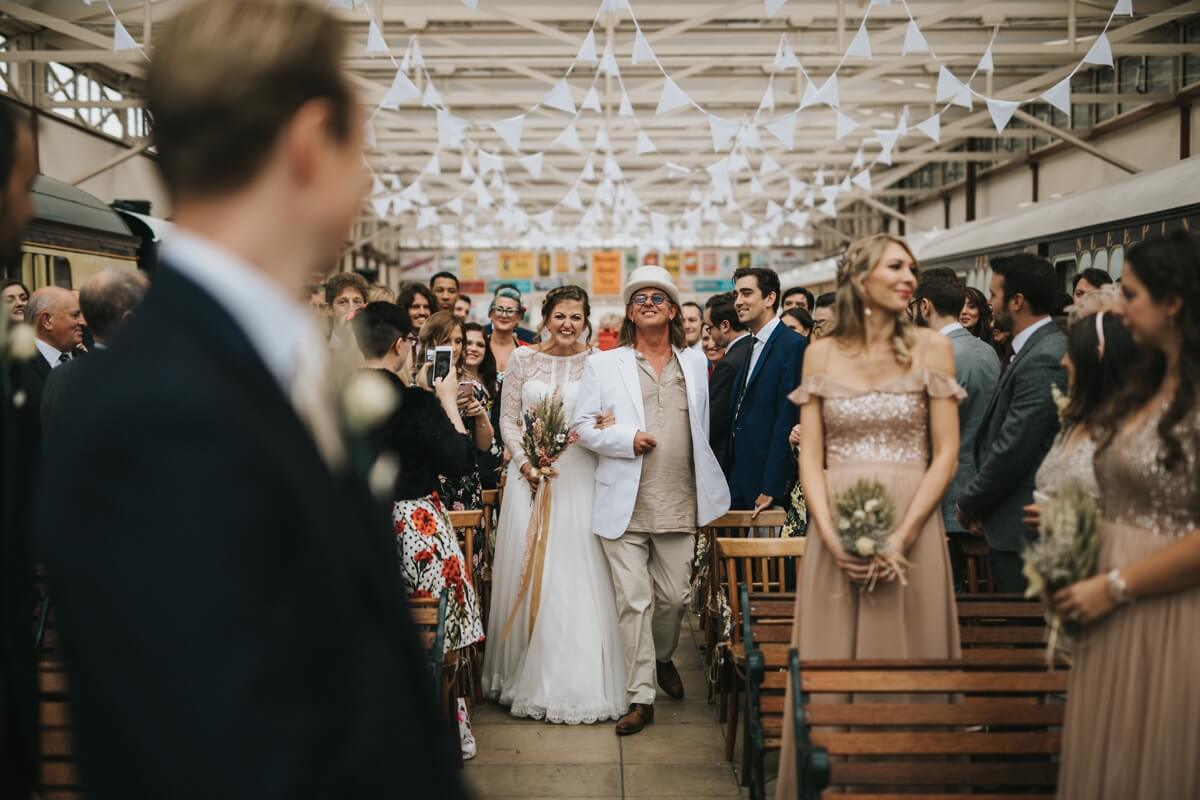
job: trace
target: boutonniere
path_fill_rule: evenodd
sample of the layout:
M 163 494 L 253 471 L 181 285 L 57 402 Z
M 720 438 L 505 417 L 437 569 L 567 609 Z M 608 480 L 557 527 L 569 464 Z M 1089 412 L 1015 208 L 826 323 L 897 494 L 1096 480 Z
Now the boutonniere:
M 370 441 L 370 435 L 382 425 L 399 407 L 400 397 L 393 384 L 376 370 L 364 369 L 355 372 L 346 383 L 341 394 L 339 405 L 352 467 L 360 475 L 366 479 L 373 493 L 382 499 L 390 498 L 393 485 L 400 468 L 398 460 L 392 453 L 379 454 Z
M 26 403 L 26 394 L 23 389 L 13 387 L 10 383 L 10 372 L 9 367 L 11 363 L 29 360 L 38 354 L 36 340 L 32 328 L 28 325 L 5 320 L 0 326 L 0 371 L 2 378 L 3 399 L 7 400 L 11 396 L 14 407 L 20 408 Z

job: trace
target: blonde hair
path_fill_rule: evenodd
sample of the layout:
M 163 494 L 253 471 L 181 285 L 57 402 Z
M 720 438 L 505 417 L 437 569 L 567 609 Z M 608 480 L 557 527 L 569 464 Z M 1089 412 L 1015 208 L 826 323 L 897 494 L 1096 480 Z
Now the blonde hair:
M 840 260 L 837 270 L 833 328 L 824 335 L 829 338 L 866 344 L 866 298 L 862 283 L 866 276 L 878 265 L 889 244 L 900 245 L 913 261 L 913 272 L 917 272 L 917 262 L 904 239 L 885 233 L 881 233 L 862 238 L 850 244 Z M 896 314 L 891 344 L 897 362 L 906 367 L 911 366 L 916 338 L 915 325 L 903 314 Z
M 215 196 L 245 188 L 264 167 L 280 135 L 297 112 L 309 101 L 322 100 L 331 105 L 330 134 L 342 144 L 355 135 L 356 98 L 341 64 L 346 48 L 346 34 L 336 19 L 308 0 L 199 0 L 188 5 L 155 34 L 155 52 L 146 83 L 146 105 L 153 122 L 157 162 L 168 192 L 173 196 Z
M 381 301 L 396 304 L 396 295 L 394 291 L 388 287 L 381 285 L 371 285 L 368 290 L 367 297 L 367 302 L 376 302 Z
M 423 324 L 418 335 L 418 341 L 422 355 L 429 350 L 451 340 L 455 327 L 463 333 L 463 323 L 449 311 L 439 311 L 431 315 Z M 461 348 L 456 368 L 462 367 L 465 348 Z

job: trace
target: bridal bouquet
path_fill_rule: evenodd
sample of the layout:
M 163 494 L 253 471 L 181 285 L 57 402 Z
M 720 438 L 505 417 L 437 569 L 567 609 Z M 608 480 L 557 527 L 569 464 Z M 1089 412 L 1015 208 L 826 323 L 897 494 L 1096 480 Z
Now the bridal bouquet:
M 1099 542 L 1097 534 L 1099 511 L 1094 497 L 1078 482 L 1069 482 L 1060 487 L 1040 509 L 1039 538 L 1023 550 L 1023 572 L 1028 582 L 1026 597 L 1036 597 L 1056 592 L 1095 573 Z M 1060 634 L 1076 635 L 1079 627 L 1071 621 L 1063 622 L 1058 615 L 1052 615 L 1050 638 L 1047 649 L 1047 659 L 1052 662 Z
M 893 572 L 903 585 L 907 585 L 904 568 L 910 564 L 903 556 L 888 549 L 887 540 L 894 530 L 894 505 L 884 486 L 876 480 L 861 479 L 834 498 L 835 524 L 839 541 L 848 553 L 872 560 L 868 580 L 860 588 L 861 593 L 873 591 L 880 577 L 887 571 Z
M 578 441 L 578 434 L 570 429 L 563 403 L 555 392 L 540 400 L 524 413 L 521 447 L 533 468 L 538 472 L 539 480 L 533 499 L 533 510 L 526 536 L 526 547 L 518 596 L 504 627 L 502 641 L 507 639 L 525 597 L 529 595 L 528 629 L 531 636 L 538 612 L 549 531 L 552 496 L 552 479 L 558 475 L 554 465 L 568 447 Z

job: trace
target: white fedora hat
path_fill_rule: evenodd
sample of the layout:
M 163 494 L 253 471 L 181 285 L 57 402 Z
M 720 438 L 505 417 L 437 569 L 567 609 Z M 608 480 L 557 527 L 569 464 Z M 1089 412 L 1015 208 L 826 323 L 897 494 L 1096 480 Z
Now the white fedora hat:
M 677 307 L 680 303 L 679 291 L 674 284 L 669 273 L 661 267 L 654 265 L 644 264 L 633 271 L 624 290 L 624 299 L 626 306 L 630 303 L 633 296 L 640 291 L 649 288 L 658 289 L 665 293 Z

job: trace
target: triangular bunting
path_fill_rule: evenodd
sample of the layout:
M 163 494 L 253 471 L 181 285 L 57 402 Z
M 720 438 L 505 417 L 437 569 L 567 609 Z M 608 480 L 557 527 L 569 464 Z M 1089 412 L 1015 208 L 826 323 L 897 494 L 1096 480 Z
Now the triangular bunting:
M 940 114 L 935 114 L 930 117 L 916 126 L 916 129 L 936 143 L 940 143 Z
M 654 63 L 656 59 L 655 55 L 648 41 L 642 32 L 638 27 L 635 36 L 633 51 L 631 60 L 634 65 L 638 65 L 644 63 Z
M 994 62 L 993 58 L 992 45 L 989 44 L 979 62 L 977 69 L 981 72 L 992 72 L 994 68 Z
M 572 114 L 576 114 L 576 108 L 568 85 L 565 79 L 561 79 L 543 98 L 540 105 L 546 106 Z
M 363 141 L 365 147 L 374 148 L 378 145 L 372 119 L 368 119 L 364 125 L 363 134 Z
M 875 132 L 881 146 L 881 153 L 878 160 L 887 165 L 892 165 L 893 151 L 899 135 L 894 129 L 890 131 L 877 131 Z
M 641 155 L 657 152 L 656 148 L 654 144 L 643 130 L 639 129 L 638 134 L 636 148 L 636 154 Z
M 611 152 L 611 143 L 606 128 L 600 126 L 597 131 L 593 146 L 593 150 L 599 150 L 607 152 Z
M 818 88 L 814 82 L 808 79 L 805 86 L 799 108 L 804 109 L 813 103 L 818 92 Z
M 494 171 L 498 173 L 503 171 L 503 160 L 502 158 L 481 149 L 478 153 L 479 163 L 479 172 L 481 178 Z
M 389 49 L 380 29 L 373 19 L 369 23 L 367 45 L 367 54 L 388 53 Z
M 569 150 L 576 152 L 582 152 L 582 147 L 581 142 L 574 124 L 572 123 L 566 126 L 556 139 L 552 142 L 552 146 L 561 146 Z
M 865 163 L 864 145 L 861 144 L 853 159 L 851 165 L 851 169 L 859 169 L 863 167 Z
M 440 95 L 432 81 L 428 81 L 425 90 L 422 100 L 423 107 L 440 107 L 444 105 Z
M 806 87 L 799 108 L 803 109 L 811 105 L 822 103 L 834 107 L 839 106 L 839 92 L 837 74 L 833 73 L 819 89 L 811 79 Z
M 420 230 L 440 224 L 436 209 L 431 207 L 420 209 L 418 216 L 417 229 Z
M 595 65 L 597 62 L 597 53 L 594 30 L 589 31 L 575 59 L 580 62 Z
M 840 140 L 858 127 L 859 125 L 856 121 L 839 111 L 835 111 L 836 119 L 836 127 L 835 140 Z
M 469 159 L 464 155 L 461 163 L 459 175 L 461 179 L 466 180 L 472 179 L 476 177 L 476 173 Z
M 727 120 L 711 113 L 707 115 L 714 149 L 715 153 L 721 151 L 733 138 L 737 133 L 740 127 L 740 122 Z
M 868 192 L 872 191 L 872 187 L 869 170 L 863 170 L 855 175 L 851 182 L 856 186 Z
M 602 111 L 597 90 L 593 85 L 589 89 L 583 101 L 580 106 L 581 109 L 586 109 L 594 111 L 598 113 Z
M 669 76 L 665 78 L 659 102 L 655 113 L 660 115 L 691 104 L 691 100 L 677 85 Z
M 392 84 L 380 105 L 383 109 L 396 110 L 400 104 L 422 97 L 421 92 L 402 70 L 398 70 Z
M 773 66 L 776 71 L 785 71 L 791 69 L 797 68 L 801 65 L 788 41 L 786 34 L 781 36 Z
M 863 21 L 845 53 L 848 56 L 863 58 L 868 60 L 872 58 L 872 54 L 869 37 L 866 25 L 865 17 Z
M 461 144 L 468 121 L 441 110 L 437 111 L 439 147 L 453 147 Z
M 787 221 L 798 229 L 804 230 L 808 226 L 810 218 L 810 214 L 806 212 L 802 212 L 796 211 L 787 216 Z
M 446 203 L 444 206 L 457 216 L 461 216 L 463 211 L 463 200 L 461 196 L 459 196 Z
M 764 0 L 766 16 L 769 18 L 774 16 L 778 11 L 788 0 Z
M 746 124 L 739 133 L 737 139 L 738 143 L 742 148 L 751 149 L 764 149 L 756 126 L 751 124 Z
M 936 87 L 935 98 L 938 103 L 943 102 L 952 98 L 961 91 L 963 84 L 946 67 L 942 66 L 939 70 Z
M 926 39 L 914 20 L 910 20 L 906 28 L 904 40 L 902 47 L 901 55 L 906 55 L 910 53 L 921 53 L 928 52 L 928 45 Z
M 391 198 L 386 196 L 385 197 L 373 198 L 369 201 L 377 216 L 383 219 L 387 219 L 391 202 Z
M 593 159 L 589 157 L 580 173 L 580 178 L 581 180 L 590 182 L 595 180 L 596 176 Z
M 568 208 L 578 211 L 583 211 L 583 205 L 577 190 L 574 186 L 561 200 L 560 204 Z
M 491 126 L 502 139 L 515 151 L 520 151 L 523 128 L 525 120 L 525 115 L 519 115 L 514 117 L 492 123 Z
M 441 172 L 439 155 L 436 151 L 420 174 L 423 176 L 427 175 L 434 176 L 440 176 Z
M 1133 16 L 1133 9 L 1132 0 L 1118 0 L 1112 12 L 1114 16 L 1118 15 Z
M 956 94 L 951 98 L 951 103 L 957 106 L 970 110 L 973 108 L 973 92 L 969 86 L 965 84 L 960 84 L 960 88 Z
M 766 90 L 758 107 L 758 111 L 770 111 L 775 109 L 775 102 L 773 92 L 772 83 L 769 82 Z
M 759 176 L 765 176 L 780 171 L 781 167 L 779 163 L 774 160 L 769 153 L 764 153 L 762 161 L 760 165 Z
M 1070 95 L 1070 76 L 1056 84 L 1041 95 L 1042 99 L 1065 114 L 1071 114 Z
M 764 193 L 765 191 L 758 179 L 752 175 L 749 182 L 749 190 L 752 195 L 759 195 Z
M 1020 104 L 1018 101 L 1010 101 L 987 98 L 986 103 L 991 118 L 998 131 L 1002 132 L 1010 121 Z
M 538 153 L 517 159 L 524 169 L 535 179 L 540 179 L 542 173 L 543 159 L 543 153 Z
M 599 72 L 614 77 L 619 77 L 619 70 L 611 44 L 606 45 L 598 68 Z
M 618 115 L 622 117 L 634 117 L 634 111 L 631 103 L 626 93 L 622 89 Z
M 131 50 L 139 49 L 139 46 L 119 19 L 114 16 L 114 20 L 115 24 L 114 28 L 112 48 L 114 52 L 120 52 Z
M 1113 56 L 1110 43 L 1105 33 L 1101 33 L 1088 52 L 1082 60 L 1086 63 L 1103 66 L 1113 67 Z
M 794 112 L 764 125 L 766 129 L 790 150 L 794 148 L 796 113 Z

